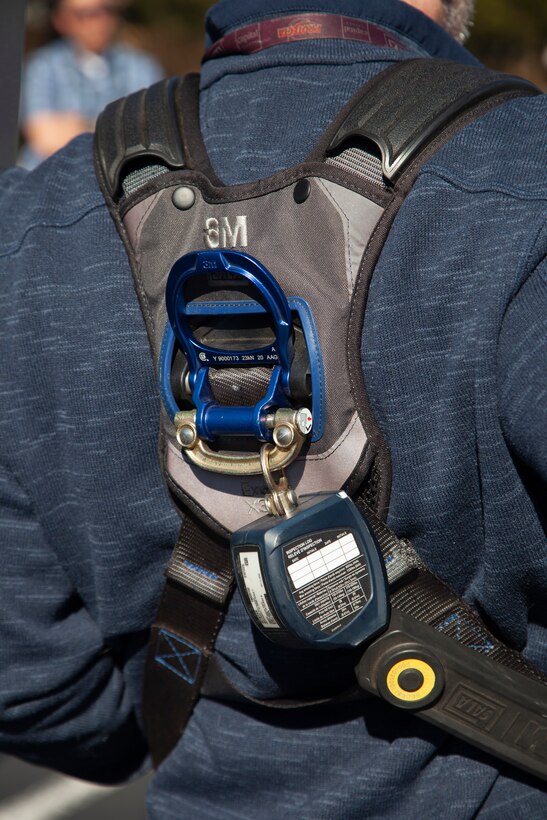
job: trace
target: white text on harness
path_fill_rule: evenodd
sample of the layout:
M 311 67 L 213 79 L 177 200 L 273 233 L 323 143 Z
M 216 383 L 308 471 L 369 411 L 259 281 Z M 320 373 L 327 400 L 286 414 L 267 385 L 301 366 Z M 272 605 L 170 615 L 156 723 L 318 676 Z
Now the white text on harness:
M 248 243 L 247 224 L 247 216 L 237 216 L 234 228 L 230 225 L 228 217 L 221 217 L 220 220 L 214 217 L 207 218 L 205 225 L 205 240 L 208 247 L 212 249 L 222 248 L 247 247 Z

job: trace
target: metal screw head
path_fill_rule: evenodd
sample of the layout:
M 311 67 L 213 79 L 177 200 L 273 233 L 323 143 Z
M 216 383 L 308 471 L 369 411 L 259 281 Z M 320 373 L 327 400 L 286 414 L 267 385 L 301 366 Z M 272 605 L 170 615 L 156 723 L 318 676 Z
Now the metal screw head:
M 176 188 L 172 195 L 172 202 L 176 208 L 183 211 L 188 210 L 194 205 L 196 197 L 195 191 L 191 188 L 187 186 L 181 186 Z
M 176 436 L 177 440 L 181 447 L 189 449 L 193 447 L 196 442 L 197 436 L 196 430 L 191 424 L 185 424 L 177 430 Z
M 294 428 L 287 424 L 281 424 L 274 429 L 273 438 L 275 444 L 282 449 L 290 447 L 294 440 L 295 436 Z

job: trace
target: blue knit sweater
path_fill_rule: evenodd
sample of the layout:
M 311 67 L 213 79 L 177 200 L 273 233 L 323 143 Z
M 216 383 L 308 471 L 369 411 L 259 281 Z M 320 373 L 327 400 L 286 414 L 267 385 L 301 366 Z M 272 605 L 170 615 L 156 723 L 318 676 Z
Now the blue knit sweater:
M 94 178 L 91 138 L 84 135 L 31 173 L 16 169 L 1 176 L 0 297 L 1 302 L 0 477 L 0 749 L 86 778 L 113 783 L 141 768 L 146 752 L 138 723 L 144 648 L 179 523 L 162 483 L 157 455 L 158 393 L 144 327 L 125 254 Z M 546 280 L 544 97 L 513 100 L 462 131 L 426 165 L 396 221 L 374 275 L 361 343 L 364 372 L 372 407 L 393 455 L 393 486 L 389 523 L 398 535 L 408 537 L 431 568 L 476 607 L 496 634 L 546 670 L 544 597 L 547 575 L 539 496 L 547 474 L 544 355 Z M 254 717 L 202 698 L 182 741 L 154 778 L 148 803 L 151 820 L 219 818 L 325 820 L 417 818 L 544 818 L 547 799 L 531 779 L 377 699 L 317 713 Z M 474 63 L 472 57 L 422 14 L 396 0 L 271 0 L 267 14 L 330 10 L 380 23 L 408 43 L 408 52 L 332 40 L 285 44 L 251 56 L 226 57 L 204 64 L 200 122 L 214 168 L 225 183 L 251 181 L 304 159 L 341 106 L 368 79 L 395 60 L 428 54 Z M 286 653 L 254 635 L 238 595 L 234 597 L 217 646 L 232 674 L 248 691 L 265 696 L 334 676 L 344 682 L 352 673 L 345 656 Z M 208 39 L 266 14 L 259 0 L 223 0 L 209 12 Z

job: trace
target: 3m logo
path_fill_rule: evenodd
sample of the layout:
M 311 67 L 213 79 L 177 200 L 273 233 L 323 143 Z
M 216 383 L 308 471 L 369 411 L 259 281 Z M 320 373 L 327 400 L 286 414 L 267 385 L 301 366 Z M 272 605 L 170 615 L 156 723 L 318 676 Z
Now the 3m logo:
M 443 710 L 448 712 L 463 720 L 469 724 L 487 732 L 491 731 L 505 710 L 504 705 L 475 691 L 467 686 L 459 684 Z
M 210 249 L 225 248 L 248 247 L 247 216 L 236 216 L 234 227 L 231 225 L 228 217 L 221 217 L 220 220 L 214 217 L 207 218 L 205 225 L 205 242 Z

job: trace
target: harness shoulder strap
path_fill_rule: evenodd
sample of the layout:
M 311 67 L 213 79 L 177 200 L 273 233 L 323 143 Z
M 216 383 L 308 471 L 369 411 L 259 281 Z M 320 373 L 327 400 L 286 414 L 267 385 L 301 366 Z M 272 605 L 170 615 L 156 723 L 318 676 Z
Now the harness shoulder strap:
M 157 161 L 163 170 L 185 168 L 185 161 L 180 126 L 178 121 L 177 90 L 182 81 L 178 78 L 172 78 L 155 84 L 148 88 L 110 103 L 99 117 L 96 130 L 96 151 L 103 188 L 110 198 L 117 201 L 121 193 L 121 182 L 130 170 L 150 165 L 152 160 Z
M 399 63 L 380 74 L 366 86 L 363 96 L 352 106 L 330 143 L 328 152 L 334 152 L 345 142 L 351 139 L 360 138 L 374 143 L 381 150 L 383 175 L 392 184 L 431 141 L 442 132 L 451 136 L 451 125 L 456 124 L 461 116 L 470 112 L 487 99 L 492 106 L 512 95 L 535 95 L 539 93 L 537 87 L 521 78 L 442 60 L 415 59 Z
M 384 186 L 397 188 L 406 179 L 392 211 L 400 204 L 423 163 L 463 125 L 511 97 L 539 93 L 538 89 L 522 80 L 440 60 L 415 60 L 402 62 L 380 74 L 350 101 L 337 124 L 325 137 L 322 156 L 332 157 L 349 172 L 375 180 L 375 170 L 367 170 L 380 150 Z M 233 585 L 233 574 L 227 543 L 188 515 L 166 572 L 167 582 L 152 632 L 145 675 L 143 706 L 145 727 L 155 766 L 167 756 L 181 735 L 199 697 Z M 98 120 L 96 136 L 96 156 L 99 181 L 118 228 L 132 255 L 120 216 L 120 200 L 155 176 L 191 166 L 184 136 L 182 81 L 173 78 L 108 106 Z M 448 588 L 430 582 L 425 569 L 411 547 L 401 542 L 378 521 L 378 536 L 390 580 L 398 585 L 392 596 L 392 607 L 407 623 L 416 619 L 441 632 L 473 651 L 483 652 L 489 635 L 476 646 L 477 629 L 483 635 L 470 613 Z M 499 663 L 533 679 L 535 673 L 515 652 L 506 658 L 501 647 Z M 359 684 L 372 692 L 380 688 L 367 663 L 360 664 Z M 354 165 L 354 156 L 343 158 L 358 143 L 363 160 Z M 460 735 L 477 742 L 466 730 L 465 718 L 460 723 Z M 364 515 L 370 519 L 366 495 L 359 500 Z M 471 623 L 463 639 L 459 625 Z M 197 100 L 197 82 L 188 84 Z M 363 656 L 374 658 L 373 645 Z M 395 566 L 403 567 L 397 577 L 393 576 Z M 287 705 L 300 706 L 308 704 L 297 702 Z

